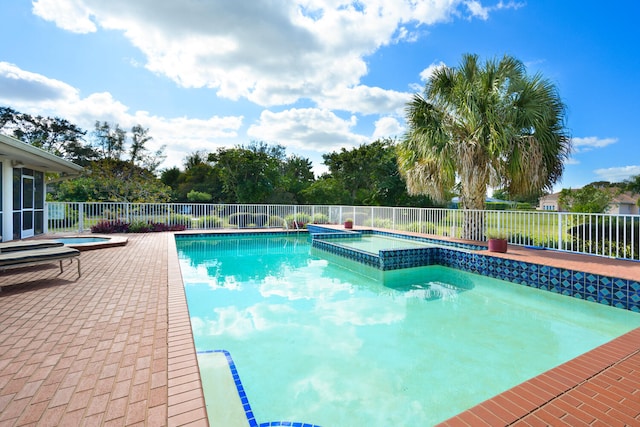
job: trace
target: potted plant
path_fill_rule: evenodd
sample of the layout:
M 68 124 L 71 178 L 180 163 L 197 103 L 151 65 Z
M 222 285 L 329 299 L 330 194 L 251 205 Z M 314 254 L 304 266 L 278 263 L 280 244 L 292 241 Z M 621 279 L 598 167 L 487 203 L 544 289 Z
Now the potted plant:
M 353 220 L 351 218 L 347 218 L 344 223 L 344 228 L 347 229 L 352 229 L 353 227 Z
M 507 237 L 506 233 L 499 231 L 487 232 L 488 245 L 488 249 L 490 252 L 507 253 L 508 244 Z

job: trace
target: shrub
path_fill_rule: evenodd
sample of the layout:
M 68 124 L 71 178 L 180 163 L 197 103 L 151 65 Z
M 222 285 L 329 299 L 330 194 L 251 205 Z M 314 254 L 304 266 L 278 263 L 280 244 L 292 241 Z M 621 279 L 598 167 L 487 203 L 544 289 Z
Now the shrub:
M 374 220 L 372 225 L 377 228 L 381 228 L 392 229 L 393 223 L 391 219 L 385 218 L 387 219 L 381 219 L 379 218 Z
M 172 224 L 181 225 L 189 229 L 192 225 L 192 219 L 190 215 L 180 214 L 173 214 L 169 216 L 169 224 Z
M 129 224 L 120 220 L 110 221 L 104 220 L 106 221 L 101 221 L 91 227 L 91 233 L 127 233 L 129 229 Z
M 200 222 L 204 223 L 206 228 L 222 228 L 224 224 L 223 220 L 219 217 L 215 215 L 209 215 L 200 218 Z
M 287 224 L 290 229 L 302 228 L 306 227 L 304 226 L 311 221 L 311 216 L 305 213 L 298 213 L 296 214 L 292 214 L 285 217 Z
M 256 227 L 263 227 L 267 224 L 269 220 L 269 216 L 266 214 L 253 214 L 253 223 L 254 223 Z
M 129 224 L 128 232 L 135 233 L 146 233 L 152 230 L 151 229 L 150 223 L 142 221 L 135 221 Z
M 328 224 L 329 222 L 329 218 L 327 215 L 320 213 L 318 213 L 313 216 L 312 221 L 315 224 Z
M 241 213 L 236 213 L 229 215 L 229 224 L 237 226 L 242 228 L 247 226 L 253 223 L 253 214 L 249 213 L 239 212 Z
M 268 226 L 271 227 L 283 227 L 285 222 L 284 218 L 281 217 L 276 215 L 271 215 L 268 219 Z
M 142 233 L 153 232 L 176 231 L 182 231 L 187 228 L 182 224 L 170 225 L 162 223 L 147 222 L 141 221 L 136 221 L 130 224 L 123 221 L 117 220 L 115 221 L 102 221 L 91 227 L 92 233 L 99 233 L 103 234 L 116 233 Z
M 201 192 L 194 190 L 192 190 L 187 193 L 187 200 L 191 202 L 207 202 L 211 201 L 214 197 L 210 194 L 205 192 Z

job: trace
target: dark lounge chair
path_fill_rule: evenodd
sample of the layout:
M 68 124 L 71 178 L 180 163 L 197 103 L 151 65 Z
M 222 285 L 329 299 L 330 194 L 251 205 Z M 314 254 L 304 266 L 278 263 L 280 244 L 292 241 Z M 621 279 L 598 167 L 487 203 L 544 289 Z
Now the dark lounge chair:
M 13 248 L 7 251 L 4 245 L 0 252 L 0 272 L 11 269 L 31 266 L 58 261 L 60 266 L 60 272 L 63 273 L 63 260 L 75 258 L 77 259 L 78 276 L 81 276 L 80 254 L 79 250 L 61 245 L 56 246 L 32 247 L 24 247 L 21 249 Z M 0 289 L 2 284 L 0 281 Z
M 0 253 L 5 253 L 23 250 L 37 249 L 55 247 L 59 247 L 64 246 L 62 242 L 54 240 L 35 240 L 17 240 L 5 242 L 0 242 Z

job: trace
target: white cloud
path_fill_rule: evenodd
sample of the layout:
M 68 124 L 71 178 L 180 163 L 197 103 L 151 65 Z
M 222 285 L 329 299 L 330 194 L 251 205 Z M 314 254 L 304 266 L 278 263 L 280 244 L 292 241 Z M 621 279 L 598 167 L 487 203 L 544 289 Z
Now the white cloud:
M 23 70 L 16 66 L 5 62 L 0 62 L 0 105 L 8 105 L 23 113 L 62 117 L 86 130 L 91 131 L 96 120 L 119 124 L 124 129 L 129 129 L 137 123 L 148 129 L 153 138 L 149 144 L 149 148 L 154 151 L 166 144 L 167 166 L 179 166 L 189 153 L 199 150 L 213 151 L 218 147 L 229 145 L 228 141 L 238 137 L 238 131 L 242 125 L 243 116 L 214 116 L 206 118 L 164 117 L 150 114 L 145 111 L 130 112 L 128 107 L 112 97 L 108 92 L 94 93 L 82 99 L 78 90 L 67 84 L 41 75 Z
M 640 175 L 640 165 L 633 165 L 631 166 L 626 166 L 596 169 L 594 173 L 600 177 L 605 181 L 614 182 L 620 182 L 625 180 L 631 177 L 631 176 Z
M 338 87 L 326 90 L 322 95 L 316 97 L 317 104 L 321 108 L 348 111 L 353 113 L 370 114 L 385 114 L 391 112 L 401 113 L 411 98 L 411 94 L 407 93 L 373 87 L 359 85 L 352 88 Z
M 249 127 L 247 134 L 255 139 L 279 143 L 289 147 L 324 152 L 338 149 L 345 146 L 352 147 L 369 142 L 370 138 L 353 133 L 352 128 L 358 123 L 354 115 L 347 120 L 341 118 L 331 111 L 324 109 L 307 108 L 305 109 L 291 109 L 280 112 L 274 112 L 267 110 L 262 112 L 258 123 Z
M 616 138 L 600 138 L 593 136 L 592 137 L 572 138 L 572 142 L 576 153 L 581 152 L 589 151 L 596 148 L 602 148 L 615 143 L 619 140 Z
M 33 2 L 33 13 L 48 21 L 54 21 L 61 28 L 76 33 L 87 33 L 96 32 L 97 28 L 95 24 L 91 19 L 92 14 L 90 8 L 81 1 L 73 1 L 41 0 Z
M 404 133 L 405 129 L 395 117 L 383 117 L 375 122 L 375 130 L 373 134 L 373 139 L 392 138 L 401 136 Z
M 420 73 L 420 77 L 421 81 L 426 82 L 431 78 L 435 70 L 442 67 L 444 67 L 447 65 L 443 62 L 441 61 L 437 63 L 433 63 L 430 65 Z
M 197 1 L 121 0 L 38 0 L 33 3 L 33 13 L 67 30 L 82 33 L 103 29 L 120 31 L 145 55 L 147 68 L 156 73 L 167 76 L 181 86 L 195 88 L 215 88 L 219 96 L 235 100 L 244 97 L 261 106 L 288 105 L 304 98 L 323 103 L 330 103 L 323 95 L 344 87 L 360 92 L 360 80 L 368 71 L 365 58 L 383 46 L 403 40 L 414 40 L 420 26 L 449 21 L 453 17 L 467 14 L 486 19 L 490 9 L 484 8 L 479 1 L 447 0 L 418 1 L 410 0 L 371 0 L 365 3 L 340 0 L 278 0 L 270 2 L 231 2 L 224 0 Z M 394 93 L 381 94 L 376 87 L 368 90 L 375 97 L 389 97 L 393 105 L 402 96 Z M 375 110 L 370 103 L 363 102 L 364 113 Z
M 527 4 L 520 2 L 510 1 L 507 3 L 500 1 L 497 5 L 489 7 L 483 6 L 479 1 L 475 0 L 470 0 L 465 3 L 469 11 L 473 17 L 479 18 L 483 20 L 487 20 L 490 13 L 496 10 L 509 9 L 518 9 L 525 6 Z
M 53 102 L 76 98 L 78 95 L 78 91 L 66 83 L 34 73 L 23 70 L 13 64 L 5 62 L 0 62 L 0 101 L 8 105 L 12 105 L 18 102 L 23 102 L 28 103 L 36 101 L 42 102 L 49 101 Z
M 570 157 L 567 159 L 566 159 L 564 163 L 567 165 L 575 165 L 580 164 L 580 161 L 575 159 L 576 158 Z
M 473 16 L 478 17 L 484 20 L 488 19 L 489 13 L 489 8 L 483 7 L 479 1 L 473 0 L 468 2 L 467 0 L 466 5 Z

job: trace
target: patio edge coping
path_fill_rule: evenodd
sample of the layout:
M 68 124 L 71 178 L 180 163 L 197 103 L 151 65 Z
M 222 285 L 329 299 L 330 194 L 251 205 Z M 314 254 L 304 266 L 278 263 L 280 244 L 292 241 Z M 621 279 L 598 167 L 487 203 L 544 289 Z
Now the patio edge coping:
M 167 233 L 168 245 L 168 354 L 168 409 L 167 413 L 169 426 L 190 425 L 208 426 L 209 425 L 201 380 L 183 283 L 179 265 L 174 233 Z

